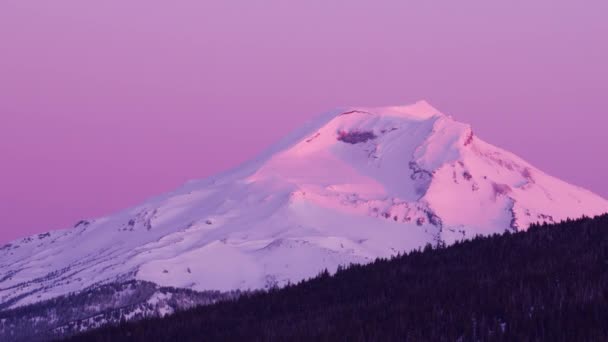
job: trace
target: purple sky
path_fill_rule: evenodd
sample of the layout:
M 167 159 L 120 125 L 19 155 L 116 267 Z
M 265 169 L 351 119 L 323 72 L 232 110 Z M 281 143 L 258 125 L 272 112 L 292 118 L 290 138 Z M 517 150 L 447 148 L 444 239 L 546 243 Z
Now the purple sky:
M 71 0 L 1 0 L 0 5 L 0 241 L 57 228 L 69 227 L 79 219 L 108 214 L 180 185 L 188 179 L 206 177 L 249 159 L 297 126 L 330 108 L 347 105 L 377 106 L 409 103 L 422 98 L 458 120 L 471 123 L 479 137 L 517 154 L 547 172 L 608 197 L 607 112 L 608 84 L 608 0 L 444 1 L 395 1 L 319 0 L 296 1 L 116 0 L 93 1 Z

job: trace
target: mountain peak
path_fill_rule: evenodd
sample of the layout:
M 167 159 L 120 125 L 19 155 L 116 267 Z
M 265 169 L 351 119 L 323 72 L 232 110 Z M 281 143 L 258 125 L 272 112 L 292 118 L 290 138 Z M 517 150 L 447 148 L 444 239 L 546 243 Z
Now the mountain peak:
M 514 155 L 473 136 L 470 126 L 447 117 L 424 100 L 410 105 L 373 108 L 354 108 L 322 116 L 275 145 L 259 158 L 232 171 L 198 182 L 192 182 L 175 191 L 144 202 L 140 205 L 97 220 L 84 221 L 73 228 L 25 238 L 0 248 L 0 272 L 8 275 L 0 278 L 0 307 L 15 307 L 105 283 L 131 279 L 150 281 L 160 285 L 205 290 L 253 289 L 292 283 L 316 275 L 322 269 L 335 270 L 339 265 L 368 262 L 433 243 L 449 243 L 478 235 L 525 229 L 533 222 L 555 222 L 570 217 L 608 212 L 608 202 L 600 197 L 547 175 Z
M 344 115 L 355 113 L 367 114 L 379 116 L 386 116 L 403 117 L 413 119 L 428 119 L 435 116 L 446 116 L 425 100 L 420 100 L 412 104 L 392 106 L 376 107 L 352 107 L 347 110 L 339 114 Z
M 404 114 L 415 117 L 422 118 L 429 118 L 435 116 L 443 116 L 445 115 L 425 100 L 420 100 L 412 104 L 388 107 L 384 107 L 387 112 L 391 112 Z
M 380 116 L 391 116 L 404 117 L 414 119 L 428 119 L 437 116 L 446 116 L 425 100 L 421 100 L 411 104 L 394 106 L 374 107 L 364 107 L 352 108 L 344 113 L 354 112 L 367 113 Z

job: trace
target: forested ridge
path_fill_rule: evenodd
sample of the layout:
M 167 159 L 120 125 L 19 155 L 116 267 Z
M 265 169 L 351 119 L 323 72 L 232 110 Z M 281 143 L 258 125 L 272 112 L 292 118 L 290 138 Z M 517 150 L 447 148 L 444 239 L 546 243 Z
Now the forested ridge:
M 73 337 L 70 341 L 176 341 L 275 340 L 388 341 L 608 341 L 608 214 L 596 217 L 571 220 L 551 225 L 533 225 L 527 231 L 482 237 L 460 242 L 448 247 L 429 247 L 389 259 L 381 259 L 365 266 L 355 265 L 339 270 L 333 277 L 324 271 L 316 278 L 283 288 L 265 292 L 247 293 L 237 299 L 199 307 L 161 319 L 151 319 L 104 328 Z
M 109 324 L 160 316 L 163 314 L 200 305 L 205 305 L 238 296 L 239 292 L 222 293 L 218 291 L 197 292 L 187 289 L 160 286 L 149 282 L 131 280 L 127 282 L 103 284 L 75 293 L 70 294 L 0 312 L 0 342 L 25 341 L 29 342 L 44 341 L 73 335 L 80 332 Z

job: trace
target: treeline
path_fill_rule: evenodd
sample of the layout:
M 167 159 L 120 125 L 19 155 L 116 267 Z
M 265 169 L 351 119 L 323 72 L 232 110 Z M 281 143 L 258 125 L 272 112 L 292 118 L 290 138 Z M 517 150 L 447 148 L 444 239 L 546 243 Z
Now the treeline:
M 389 260 L 378 260 L 366 266 L 350 266 L 331 277 L 326 271 L 314 279 L 281 289 L 244 295 L 237 299 L 189 310 L 161 319 L 151 319 L 104 328 L 71 338 L 71 341 L 220 341 L 232 340 L 259 341 L 327 340 L 334 341 L 608 341 L 608 214 L 599 217 L 570 220 L 555 225 L 533 225 L 528 231 L 481 237 L 440 248 L 427 247 Z

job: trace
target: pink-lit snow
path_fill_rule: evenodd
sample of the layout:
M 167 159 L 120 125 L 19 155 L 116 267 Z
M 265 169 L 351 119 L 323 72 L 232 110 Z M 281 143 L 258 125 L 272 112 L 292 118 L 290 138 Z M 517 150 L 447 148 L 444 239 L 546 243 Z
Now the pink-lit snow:
M 363 263 L 430 244 L 447 243 L 477 235 L 524 229 L 532 222 L 552 222 L 571 217 L 599 214 L 608 211 L 608 202 L 592 193 L 549 176 L 512 154 L 486 143 L 473 134 L 471 127 L 442 114 L 427 103 L 423 101 L 408 106 L 379 108 L 350 108 L 326 114 L 286 138 L 257 159 L 229 172 L 204 180 L 192 181 L 177 190 L 111 216 L 85 221 L 73 228 L 18 240 L 0 249 L 0 303 L 11 301 L 16 306 L 43 300 L 98 284 L 135 278 L 163 285 L 205 290 L 253 289 L 295 282 L 315 275 L 325 268 L 333 272 L 340 264 Z

